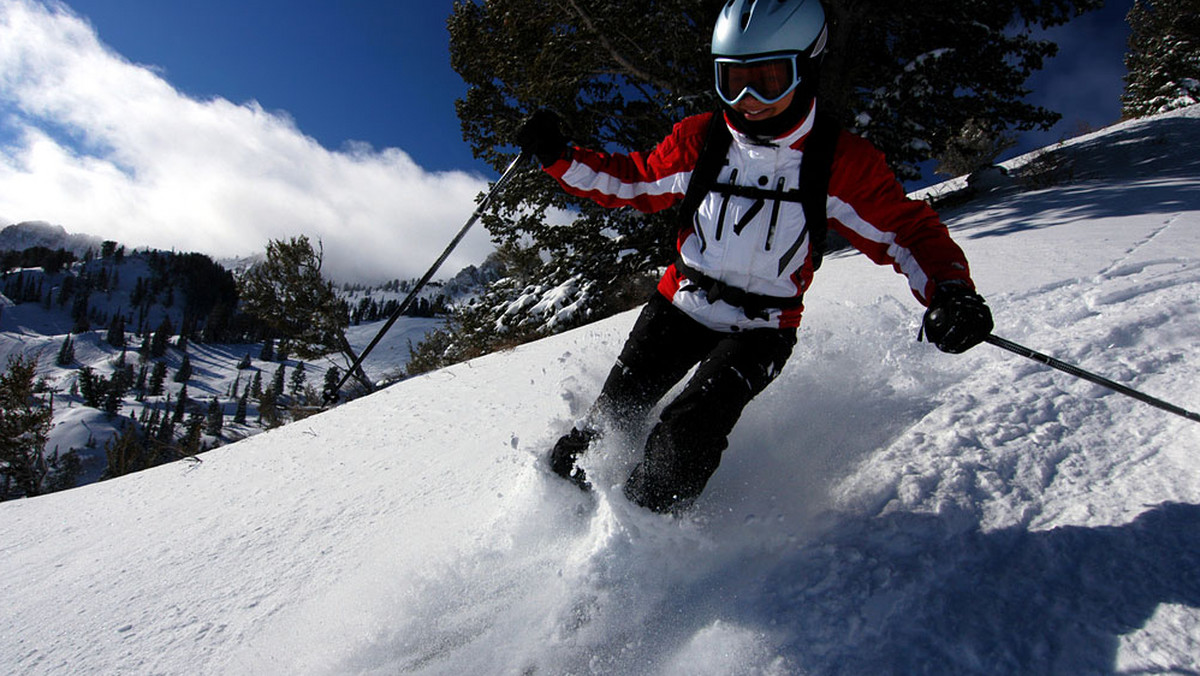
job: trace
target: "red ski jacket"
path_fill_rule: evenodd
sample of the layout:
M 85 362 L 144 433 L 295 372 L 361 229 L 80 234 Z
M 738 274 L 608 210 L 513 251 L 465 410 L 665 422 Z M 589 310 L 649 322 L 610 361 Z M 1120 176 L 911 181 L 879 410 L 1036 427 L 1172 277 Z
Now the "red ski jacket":
M 679 308 L 708 327 L 724 332 L 767 327 L 791 328 L 799 325 L 803 307 L 800 301 L 813 280 L 813 269 L 802 204 L 796 202 L 767 200 L 711 192 L 706 195 L 690 225 L 679 230 L 677 250 L 686 266 L 708 277 L 751 294 L 795 299 L 787 307 L 756 316 L 720 299 L 710 302 L 702 288 L 690 282 L 673 263 L 659 282 L 658 290 Z M 832 164 L 827 203 L 828 225 L 877 264 L 889 264 L 905 275 L 916 298 L 926 305 L 937 283 L 960 279 L 973 288 L 966 259 L 933 209 L 924 202 L 908 199 L 881 152 L 860 136 L 842 130 Z M 605 207 L 631 207 L 648 213 L 664 209 L 682 200 L 705 139 L 712 112 L 687 118 L 676 124 L 670 135 L 648 153 L 610 154 L 578 148 L 545 169 L 570 193 L 589 198 Z M 815 118 L 815 106 L 801 125 L 765 146 L 730 127 L 733 140 L 717 182 L 779 190 L 796 189 L 804 147 Z

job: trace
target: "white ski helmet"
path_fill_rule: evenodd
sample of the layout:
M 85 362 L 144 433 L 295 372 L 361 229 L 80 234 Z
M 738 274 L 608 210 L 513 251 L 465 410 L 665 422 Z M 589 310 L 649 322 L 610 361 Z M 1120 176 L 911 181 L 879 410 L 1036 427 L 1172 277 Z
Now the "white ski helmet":
M 717 94 L 730 107 L 749 94 L 766 103 L 777 102 L 799 87 L 803 88 L 804 98 L 809 99 L 815 95 L 817 74 L 827 41 L 828 32 L 825 12 L 819 0 L 727 0 L 714 26 L 711 49 L 715 67 L 715 83 Z

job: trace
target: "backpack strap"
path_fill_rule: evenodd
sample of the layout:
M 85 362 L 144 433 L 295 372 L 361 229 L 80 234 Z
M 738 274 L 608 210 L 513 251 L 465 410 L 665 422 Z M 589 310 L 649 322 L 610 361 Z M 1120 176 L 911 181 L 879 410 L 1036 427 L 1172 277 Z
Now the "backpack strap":
M 832 170 L 833 158 L 841 131 L 841 126 L 837 119 L 818 110 L 813 127 L 805 143 L 800 175 L 801 204 L 805 215 L 806 226 L 809 231 L 813 269 L 821 267 L 826 246 L 828 225 L 827 208 L 828 191 Z
M 732 142 L 732 136 L 726 124 L 723 111 L 715 111 L 712 116 L 705 139 L 679 208 L 680 228 L 690 227 L 695 214 L 707 194 L 716 182 L 720 172 L 725 163 L 728 150 Z

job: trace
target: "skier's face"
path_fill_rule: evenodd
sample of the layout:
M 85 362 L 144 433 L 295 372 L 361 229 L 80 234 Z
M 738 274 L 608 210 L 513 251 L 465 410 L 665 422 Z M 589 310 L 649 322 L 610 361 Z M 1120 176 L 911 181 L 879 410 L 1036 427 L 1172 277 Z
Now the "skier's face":
M 794 90 L 779 100 L 771 104 L 764 103 L 752 95 L 745 96 L 733 106 L 734 110 L 741 114 L 748 121 L 755 122 L 769 119 L 783 112 L 792 102 L 795 95 Z

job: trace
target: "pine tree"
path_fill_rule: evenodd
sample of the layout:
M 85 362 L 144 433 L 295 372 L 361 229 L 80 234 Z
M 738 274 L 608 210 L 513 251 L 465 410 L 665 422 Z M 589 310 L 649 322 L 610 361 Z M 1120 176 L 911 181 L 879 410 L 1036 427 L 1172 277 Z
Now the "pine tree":
M 284 364 L 280 364 L 275 371 L 271 383 L 270 388 L 275 392 L 277 396 L 282 394 L 284 391 L 284 386 L 286 375 L 285 370 L 286 366 Z
M 341 378 L 340 368 L 333 366 L 326 370 L 324 378 L 323 387 L 324 392 L 330 392 L 338 383 Z
M 107 389 L 107 379 L 98 375 L 92 367 L 86 365 L 78 369 L 76 380 L 79 386 L 79 391 L 85 406 L 98 409 L 102 407 Z
M 205 424 L 205 416 L 197 412 L 189 417 L 185 430 L 185 434 L 181 446 L 181 451 L 184 456 L 194 456 L 199 454 L 203 450 L 201 446 L 201 437 Z
M 332 283 L 322 278 L 323 252 L 313 247 L 307 237 L 301 236 L 287 240 L 271 240 L 268 244 L 265 260 L 251 268 L 239 282 L 243 310 L 267 324 L 279 339 L 287 353 L 310 359 L 333 353 L 342 354 L 349 364 L 357 359 L 345 335 L 349 322 L 349 307 L 337 295 Z M 355 374 L 368 390 L 372 383 L 359 368 Z
M 75 359 L 75 349 L 73 339 L 69 333 L 64 339 L 56 358 L 56 365 L 63 367 L 67 367 L 74 363 Z
M 105 384 L 103 398 L 102 409 L 111 415 L 116 415 L 119 411 L 129 390 L 132 386 L 134 379 L 131 365 L 127 364 L 125 352 L 122 352 L 114 367 L 114 373 Z
M 120 349 L 126 346 L 125 328 L 125 318 L 118 312 L 113 315 L 106 336 L 106 340 L 110 346 Z
M 245 424 L 246 421 L 249 393 L 248 387 L 238 399 L 233 420 L 235 424 Z
M 75 294 L 75 299 L 72 306 L 71 315 L 73 322 L 71 333 L 76 334 L 80 334 L 89 331 L 91 327 L 89 315 L 89 297 L 86 290 L 82 290 Z
M 174 377 L 174 381 L 180 383 L 187 383 L 191 378 L 193 370 L 189 355 L 185 354 L 182 361 L 179 369 Z
M 278 392 L 272 387 L 268 387 L 264 392 L 259 403 L 259 414 L 258 421 L 268 428 L 273 428 L 279 426 L 282 422 L 278 405 Z
M 1128 43 L 1129 49 L 1125 57 L 1126 87 L 1122 96 L 1123 114 L 1126 118 L 1140 117 L 1200 103 L 1200 0 L 1136 0 L 1126 18 L 1132 30 Z
M 305 366 L 304 362 L 300 362 L 293 370 L 290 380 L 289 387 L 290 394 L 294 397 L 298 396 L 304 389 L 307 377 L 305 370 Z
M 164 385 L 167 372 L 167 368 L 164 362 L 156 362 L 153 368 L 150 376 L 148 388 L 150 396 L 161 396 L 164 391 Z
M 218 399 L 214 397 L 210 403 L 207 411 L 205 433 L 210 436 L 219 437 L 223 428 L 223 417 L 224 419 L 223 409 Z
M 165 316 L 152 337 L 150 347 L 150 357 L 155 358 L 164 356 L 174 329 L 169 317 Z
M 9 358 L 6 371 L 0 375 L 0 499 L 19 496 L 34 496 L 41 493 L 47 471 L 44 450 L 52 420 L 52 410 L 34 394 L 37 361 L 19 354 Z
M 188 402 L 188 397 L 187 384 L 185 383 L 181 388 L 179 392 L 171 422 L 177 424 L 183 421 L 185 415 Z
M 259 356 L 260 361 L 275 361 L 275 342 L 273 338 L 268 338 L 264 343 Z

